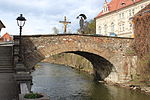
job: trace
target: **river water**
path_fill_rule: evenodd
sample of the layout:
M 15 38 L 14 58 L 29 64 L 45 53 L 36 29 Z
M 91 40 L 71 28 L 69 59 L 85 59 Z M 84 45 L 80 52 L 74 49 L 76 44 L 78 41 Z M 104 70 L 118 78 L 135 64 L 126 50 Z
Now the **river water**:
M 49 100 L 150 100 L 150 96 L 134 91 L 132 91 L 128 89 L 105 85 L 100 83 L 94 82 L 92 76 L 88 75 L 88 74 L 77 71 L 69 67 L 66 67 L 62 65 L 58 65 L 46 63 L 39 63 L 40 67 L 35 70 L 32 74 L 33 78 L 33 82 L 32 91 L 37 92 L 41 92 L 47 94 L 51 99 Z

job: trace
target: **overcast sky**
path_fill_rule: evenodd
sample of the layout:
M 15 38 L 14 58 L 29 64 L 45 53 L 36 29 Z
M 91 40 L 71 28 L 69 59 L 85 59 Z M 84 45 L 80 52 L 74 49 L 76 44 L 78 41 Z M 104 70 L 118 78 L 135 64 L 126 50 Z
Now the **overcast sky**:
M 53 27 L 54 27 L 58 28 L 60 32 L 63 32 L 63 24 L 60 24 L 59 22 L 60 20 L 64 20 L 64 16 L 66 16 L 68 21 L 71 21 L 71 23 L 72 24 L 68 25 L 68 31 L 75 32 L 76 32 L 76 29 L 79 28 L 79 23 L 78 25 L 79 19 L 76 19 L 76 18 L 79 14 L 84 13 L 88 18 L 88 20 L 92 19 L 97 16 L 100 11 L 101 11 L 104 0 L 0 0 L 0 19 L 4 24 L 6 27 L 4 30 L 3 28 L 1 33 L 3 34 L 6 32 L 10 33 L 11 34 L 18 34 L 19 32 L 19 28 L 16 23 L 16 19 L 22 12 L 23 16 L 27 19 L 25 26 L 23 28 L 23 34 L 49 34 L 53 33 Z

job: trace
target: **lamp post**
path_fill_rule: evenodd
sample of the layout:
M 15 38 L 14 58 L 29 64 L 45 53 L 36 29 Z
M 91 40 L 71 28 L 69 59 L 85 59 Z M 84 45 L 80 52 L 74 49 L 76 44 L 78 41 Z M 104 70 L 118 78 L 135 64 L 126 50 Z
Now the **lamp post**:
M 32 77 L 29 72 L 28 70 L 27 72 L 27 69 L 24 65 L 22 61 L 22 51 L 21 53 L 22 49 L 21 51 L 22 45 L 22 41 L 21 43 L 22 38 L 21 33 L 22 35 L 22 28 L 25 24 L 26 19 L 25 18 L 21 13 L 19 17 L 17 17 L 16 21 L 17 19 L 17 25 L 18 25 L 20 29 L 19 40 L 19 60 L 17 64 L 16 65 L 15 70 L 16 72 L 14 76 L 15 79 L 19 88 L 19 92 L 22 94 L 26 93 L 31 91 Z M 23 87 L 21 86 L 25 85 L 28 87 Z
M 21 40 L 22 28 L 25 24 L 26 18 L 25 20 L 25 16 L 24 18 L 22 14 L 21 13 L 19 17 L 17 17 L 16 21 L 17 19 L 17 25 L 18 25 L 20 29 L 19 42 L 19 61 L 23 61 L 22 60 L 21 54 L 22 56 L 21 51 L 21 44 L 22 46 Z

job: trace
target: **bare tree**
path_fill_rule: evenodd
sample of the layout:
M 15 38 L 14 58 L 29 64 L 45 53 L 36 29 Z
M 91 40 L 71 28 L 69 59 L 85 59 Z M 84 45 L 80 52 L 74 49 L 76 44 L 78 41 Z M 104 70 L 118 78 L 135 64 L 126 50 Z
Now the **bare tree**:
M 59 34 L 59 30 L 55 27 L 53 27 L 52 31 L 53 29 L 53 34 Z

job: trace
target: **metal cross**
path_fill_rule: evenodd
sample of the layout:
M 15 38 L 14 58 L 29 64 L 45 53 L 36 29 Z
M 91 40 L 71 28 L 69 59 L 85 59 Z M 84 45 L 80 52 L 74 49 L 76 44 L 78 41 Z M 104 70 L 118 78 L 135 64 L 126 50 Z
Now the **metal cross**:
M 64 18 L 64 21 L 60 21 L 58 22 L 64 24 L 64 33 L 68 32 L 67 31 L 67 25 L 70 24 L 71 24 L 71 22 L 67 22 L 66 15 Z

